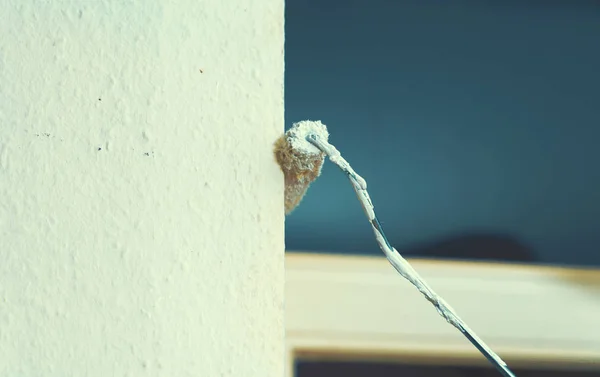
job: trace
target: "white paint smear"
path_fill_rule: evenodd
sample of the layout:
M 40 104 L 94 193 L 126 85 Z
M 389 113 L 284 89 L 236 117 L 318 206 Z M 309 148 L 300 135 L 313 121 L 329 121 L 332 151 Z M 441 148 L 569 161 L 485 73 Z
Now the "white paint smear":
M 288 141 L 294 150 L 307 154 L 319 154 L 323 153 L 306 139 L 309 135 L 313 135 L 320 140 L 327 141 L 329 136 L 326 126 L 320 121 L 314 121 L 306 120 L 300 122 L 294 123 L 290 129 L 286 133 Z

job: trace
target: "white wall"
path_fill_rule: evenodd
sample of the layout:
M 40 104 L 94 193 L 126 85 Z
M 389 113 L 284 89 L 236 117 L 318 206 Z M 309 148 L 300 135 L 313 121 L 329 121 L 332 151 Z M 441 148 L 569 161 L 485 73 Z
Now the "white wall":
M 3 0 L 0 9 L 0 376 L 280 376 L 283 372 L 283 179 L 272 155 L 272 143 L 283 130 L 283 0 L 67 1 Z

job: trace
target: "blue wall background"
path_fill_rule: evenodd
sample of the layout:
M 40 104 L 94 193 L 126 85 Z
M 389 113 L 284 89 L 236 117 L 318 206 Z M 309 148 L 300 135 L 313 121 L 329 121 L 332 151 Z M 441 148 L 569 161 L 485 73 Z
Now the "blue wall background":
M 330 128 L 330 140 L 369 184 L 369 190 L 385 230 L 395 248 L 410 255 L 510 259 L 508 255 L 489 255 L 494 246 L 502 254 L 503 245 L 518 244 L 535 261 L 552 264 L 600 265 L 600 148 L 600 3 L 591 1 L 560 1 L 288 0 L 286 4 L 286 124 L 306 119 L 322 120 Z M 286 246 L 288 250 L 380 254 L 361 208 L 345 176 L 328 162 L 298 209 L 286 218 Z M 427 249 L 436 243 L 460 237 L 482 238 L 473 242 L 455 241 L 448 251 Z M 467 256 L 460 254 L 466 244 L 471 250 Z

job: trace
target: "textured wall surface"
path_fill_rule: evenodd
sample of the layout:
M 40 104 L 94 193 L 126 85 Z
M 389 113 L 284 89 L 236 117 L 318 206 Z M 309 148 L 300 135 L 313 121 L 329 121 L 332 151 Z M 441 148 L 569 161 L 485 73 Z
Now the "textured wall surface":
M 282 175 L 272 157 L 272 143 L 283 130 L 283 0 L 141 1 L 61 1 L 7 0 L 0 2 L 0 232 L 0 376 L 280 376 L 283 370 L 283 266 L 284 232 Z

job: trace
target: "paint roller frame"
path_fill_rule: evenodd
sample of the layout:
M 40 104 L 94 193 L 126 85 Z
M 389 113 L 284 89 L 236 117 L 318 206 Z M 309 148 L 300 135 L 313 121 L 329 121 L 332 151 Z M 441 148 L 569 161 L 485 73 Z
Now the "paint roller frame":
M 504 361 L 477 336 L 445 301 L 432 290 L 422 278 L 389 242 L 375 213 L 373 204 L 367 191 L 367 182 L 353 170 L 351 166 L 334 146 L 328 142 L 328 133 L 325 126 L 320 122 L 303 121 L 293 125 L 275 144 L 275 153 L 277 160 L 286 178 L 286 193 L 285 204 L 286 214 L 290 213 L 299 203 L 312 181 L 320 175 L 325 155 L 348 177 L 370 223 L 377 242 L 387 259 L 397 272 L 419 290 L 445 320 L 459 330 L 486 358 L 504 377 L 516 377 Z M 308 149 L 304 142 L 309 143 L 317 149 Z

